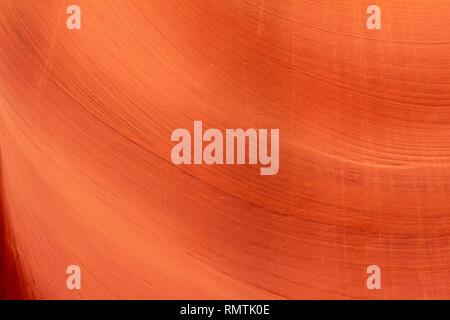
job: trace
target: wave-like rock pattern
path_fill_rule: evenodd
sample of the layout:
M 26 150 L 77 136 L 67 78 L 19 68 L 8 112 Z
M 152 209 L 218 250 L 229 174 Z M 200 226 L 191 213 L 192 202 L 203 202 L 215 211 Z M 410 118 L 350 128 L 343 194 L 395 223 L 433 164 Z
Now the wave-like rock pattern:
M 113 1 L 76 0 L 82 11 L 82 30 L 66 29 L 68 1 L 2 0 L 0 4 L 0 116 L 2 253 L 1 269 L 1 296 L 44 299 L 131 298 L 145 299 L 246 298 L 336 298 L 450 298 L 450 3 L 446 0 L 374 1 L 381 7 L 382 30 L 368 30 L 366 9 L 372 2 L 357 0 L 302 1 L 292 0 L 174 1 L 117 0 Z M 280 128 L 280 172 L 273 176 L 259 176 L 259 168 L 250 165 L 176 166 L 171 163 L 171 132 L 177 128 L 192 129 L 193 120 L 202 120 L 205 128 Z M 82 289 L 73 291 L 66 289 L 66 267 L 73 264 L 82 267 Z M 381 290 L 366 289 L 366 267 L 373 264 L 381 267 Z

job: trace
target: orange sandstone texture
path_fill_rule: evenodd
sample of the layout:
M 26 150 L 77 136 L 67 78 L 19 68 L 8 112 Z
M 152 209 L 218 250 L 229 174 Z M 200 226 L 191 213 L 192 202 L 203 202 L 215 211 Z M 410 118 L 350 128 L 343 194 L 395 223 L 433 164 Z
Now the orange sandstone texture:
M 49 299 L 135 298 L 140 299 L 257 299 L 450 298 L 450 3 L 446 0 L 365 1 L 361 0 L 288 0 L 172 1 L 120 0 L 110 1 L 76 0 L 82 12 L 82 30 L 66 29 L 66 9 L 74 0 L 0 0 L 0 79 L 1 257 L 2 297 Z M 247 165 L 174 165 L 171 161 L 171 133 L 178 128 L 192 129 L 193 120 L 202 120 L 204 128 L 280 128 L 280 167 L 278 175 L 260 176 L 258 167 Z M 366 269 L 370 264 L 381 267 L 381 290 L 366 289 Z M 372 4 L 380 5 L 382 30 L 368 30 L 366 8 Z M 67 266 L 81 266 L 81 290 L 66 289 Z

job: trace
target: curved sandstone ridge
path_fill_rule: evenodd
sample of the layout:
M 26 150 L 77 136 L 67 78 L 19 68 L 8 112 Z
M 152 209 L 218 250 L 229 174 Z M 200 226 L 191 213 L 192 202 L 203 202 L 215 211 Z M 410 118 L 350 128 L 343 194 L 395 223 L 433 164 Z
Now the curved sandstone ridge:
M 0 293 L 5 297 L 40 298 L 146 298 L 151 299 L 242 298 L 450 298 L 450 4 L 447 0 L 363 1 L 238 0 L 234 1 L 104 1 L 76 0 L 82 11 L 82 30 L 67 30 L 65 1 L 1 0 L 0 5 L 0 142 L 2 245 Z M 191 128 L 194 120 L 203 120 L 203 128 L 279 128 L 279 173 L 261 177 L 258 167 L 247 165 L 173 165 L 171 133 L 178 128 Z M 382 30 L 368 30 L 366 8 L 374 2 L 381 7 Z M 81 267 L 81 290 L 66 289 L 66 268 L 72 264 Z M 381 290 L 368 290 L 366 268 L 372 264 L 381 268 Z

